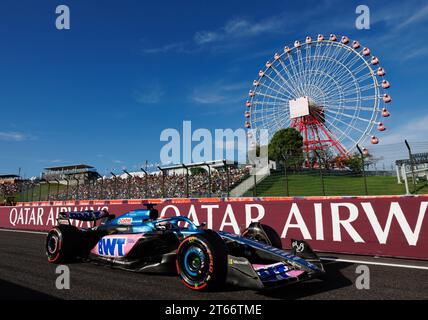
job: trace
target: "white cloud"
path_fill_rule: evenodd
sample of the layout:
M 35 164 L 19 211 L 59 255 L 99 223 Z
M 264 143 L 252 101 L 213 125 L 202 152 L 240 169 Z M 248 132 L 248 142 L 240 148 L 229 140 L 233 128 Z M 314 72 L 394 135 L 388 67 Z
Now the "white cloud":
M 222 38 L 221 35 L 215 32 L 207 31 L 199 31 L 195 33 L 194 37 L 194 41 L 198 44 L 204 44 L 220 40 Z
M 189 42 L 175 42 L 158 47 L 146 48 L 142 49 L 142 53 L 146 54 L 150 54 L 167 53 L 172 51 L 177 52 L 186 51 L 186 46 Z
M 390 144 L 404 142 L 405 138 L 409 141 L 428 141 L 428 115 L 411 119 L 406 122 L 400 125 L 390 128 L 392 129 L 387 128 L 386 134 L 381 136 L 380 140 L 382 144 Z
M 283 33 L 287 30 L 289 30 L 286 26 L 293 22 L 290 17 L 286 17 L 284 13 L 266 19 L 254 21 L 249 19 L 239 18 L 235 18 L 228 21 L 222 26 L 214 30 L 202 30 L 195 32 L 191 41 L 186 41 L 170 43 L 159 47 L 150 48 L 146 48 L 141 51 L 145 54 L 150 54 L 167 53 L 172 51 L 177 52 L 182 52 L 193 53 L 198 51 L 205 46 L 211 44 L 223 44 L 223 46 L 227 43 L 234 46 L 244 43 L 240 40 L 270 33 Z
M 0 141 L 13 141 L 17 142 L 22 141 L 29 140 L 31 137 L 23 133 L 19 132 L 0 132 Z
M 156 81 L 148 85 L 144 86 L 143 85 L 141 89 L 135 91 L 134 94 L 135 101 L 140 104 L 155 104 L 160 102 L 161 98 L 165 95 L 165 91 L 161 87 L 160 83 Z
M 403 60 L 408 60 L 421 57 L 428 56 L 428 47 L 419 47 L 417 48 L 408 48 L 408 50 L 405 50 L 405 54 L 403 56 Z
M 425 5 L 425 6 L 415 11 L 417 12 L 413 14 L 397 26 L 397 30 L 403 29 L 403 28 L 414 24 L 422 21 L 428 18 L 428 5 Z
M 223 27 L 213 31 L 200 31 L 196 32 L 193 39 L 196 44 L 202 45 L 215 42 L 228 41 L 235 41 L 238 39 L 251 37 L 266 33 L 275 33 L 283 31 L 283 26 L 284 28 L 286 20 L 281 16 L 274 16 L 269 19 L 258 21 L 251 21 L 247 19 L 237 18 L 227 21 Z
M 218 81 L 213 84 L 206 85 L 202 85 L 194 88 L 190 96 L 190 100 L 198 104 L 235 104 L 241 101 L 245 98 L 245 89 L 249 87 L 249 84 L 245 82 L 239 83 L 226 84 L 222 81 Z

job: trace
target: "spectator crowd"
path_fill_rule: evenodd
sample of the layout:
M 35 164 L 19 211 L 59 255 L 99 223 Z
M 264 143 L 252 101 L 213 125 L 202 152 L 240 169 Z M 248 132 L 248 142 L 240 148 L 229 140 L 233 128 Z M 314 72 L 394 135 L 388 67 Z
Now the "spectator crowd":
M 44 200 L 55 200 L 110 199 L 129 199 L 160 198 L 165 197 L 169 198 L 192 197 L 205 197 L 209 196 L 218 197 L 227 196 L 229 190 L 231 190 L 248 176 L 249 171 L 246 167 L 241 168 L 229 168 L 228 173 L 224 170 L 212 170 L 210 178 L 207 171 L 190 174 L 170 174 L 154 173 L 141 176 L 133 176 L 101 178 L 68 185 L 62 183 L 58 187 L 58 183 L 54 181 L 49 181 L 49 198 L 46 189 L 46 182 L 42 182 L 45 186 L 45 190 L 43 193 L 39 192 L 41 187 L 36 182 L 30 181 L 26 181 L 19 184 L 0 186 L 4 188 L 0 195 L 9 196 L 20 193 L 23 200 L 38 200 L 40 196 Z

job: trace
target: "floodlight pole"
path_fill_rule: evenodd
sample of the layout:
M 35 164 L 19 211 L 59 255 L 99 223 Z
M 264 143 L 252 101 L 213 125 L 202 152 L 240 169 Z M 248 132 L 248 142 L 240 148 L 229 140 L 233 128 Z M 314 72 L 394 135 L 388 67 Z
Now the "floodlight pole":
M 360 154 L 362 162 L 362 171 L 364 182 L 365 191 L 365 195 L 368 195 L 368 190 L 366 177 L 365 172 L 365 161 L 363 152 L 358 144 L 356 146 Z
M 407 140 L 405 138 L 405 143 L 408 150 L 410 163 L 412 175 L 413 189 L 413 193 L 417 192 L 416 191 L 416 184 L 414 168 L 414 161 L 413 156 L 411 150 L 411 148 Z

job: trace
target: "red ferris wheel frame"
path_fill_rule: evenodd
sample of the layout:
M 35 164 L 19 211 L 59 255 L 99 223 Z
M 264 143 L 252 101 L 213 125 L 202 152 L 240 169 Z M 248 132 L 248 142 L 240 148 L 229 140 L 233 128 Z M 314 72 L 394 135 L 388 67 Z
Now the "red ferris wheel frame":
M 340 156 L 344 158 L 349 158 L 350 154 L 348 152 L 324 124 L 322 116 L 323 112 L 321 108 L 319 112 L 312 112 L 308 115 L 292 119 L 291 127 L 297 130 L 302 135 L 307 164 L 310 165 L 309 156 L 311 151 L 322 150 L 328 150 L 331 146 L 335 148 Z M 324 134 L 325 137 L 322 138 L 320 133 Z

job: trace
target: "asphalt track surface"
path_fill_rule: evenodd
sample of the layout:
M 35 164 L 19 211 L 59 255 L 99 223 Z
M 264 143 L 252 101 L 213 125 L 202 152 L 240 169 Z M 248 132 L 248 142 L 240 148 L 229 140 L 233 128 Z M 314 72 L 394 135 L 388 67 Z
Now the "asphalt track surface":
M 347 260 L 359 260 L 367 263 L 357 263 L 338 261 L 326 261 L 327 277 L 322 280 L 313 280 L 270 291 L 259 292 L 234 288 L 228 288 L 218 292 L 194 292 L 184 286 L 175 275 L 161 275 L 134 273 L 88 263 L 77 263 L 69 264 L 71 278 L 69 290 L 57 290 L 55 284 L 58 275 L 55 271 L 57 266 L 47 262 L 44 250 L 45 234 L 11 232 L 0 230 L 0 299 L 168 299 L 203 300 L 207 299 L 230 300 L 295 299 L 364 299 L 368 300 L 397 299 L 428 299 L 428 262 L 348 256 L 322 255 Z M 362 264 L 367 264 L 370 272 L 370 290 L 357 289 L 355 282 L 357 277 L 356 268 Z M 378 263 L 397 264 L 402 266 L 378 265 Z

